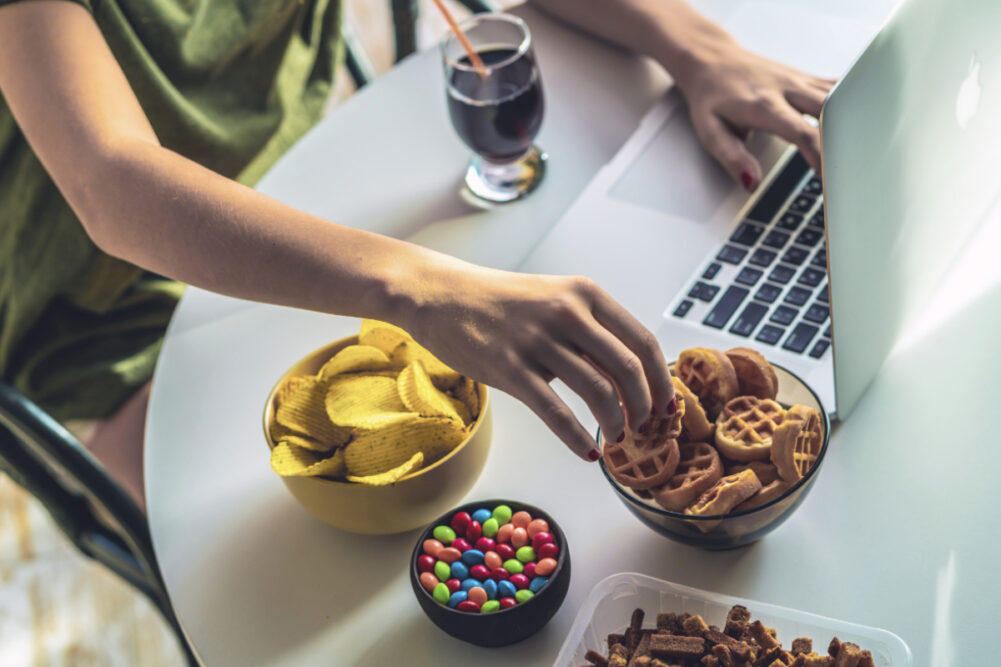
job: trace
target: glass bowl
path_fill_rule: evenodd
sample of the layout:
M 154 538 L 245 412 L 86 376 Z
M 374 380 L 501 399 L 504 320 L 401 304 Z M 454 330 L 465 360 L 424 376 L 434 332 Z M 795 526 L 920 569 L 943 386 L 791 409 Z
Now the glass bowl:
M 830 437 L 830 418 L 816 393 L 797 376 L 790 371 L 773 363 L 778 379 L 777 402 L 785 408 L 797 404 L 813 408 L 820 414 L 823 431 L 823 442 L 816 462 L 800 480 L 783 494 L 769 502 L 748 510 L 722 515 L 693 516 L 664 509 L 651 499 L 644 498 L 631 489 L 620 484 L 611 476 L 602 457 L 600 464 L 603 474 L 626 507 L 643 523 L 661 535 L 684 544 L 710 550 L 732 549 L 753 543 L 781 525 L 805 499 L 817 478 L 826 454 Z M 599 429 L 596 440 L 604 447 Z

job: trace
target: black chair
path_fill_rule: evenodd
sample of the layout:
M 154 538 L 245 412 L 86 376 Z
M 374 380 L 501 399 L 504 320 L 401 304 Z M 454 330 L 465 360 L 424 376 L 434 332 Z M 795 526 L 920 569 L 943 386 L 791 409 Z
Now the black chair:
M 418 14 L 418 0 L 390 0 L 394 32 L 395 63 L 415 52 L 417 39 L 416 30 Z M 375 69 L 351 26 L 346 22 L 342 30 L 342 35 L 345 45 L 345 64 L 357 88 L 360 89 L 376 78 Z M 475 13 L 497 11 L 498 7 L 488 0 L 459 0 L 466 8 Z

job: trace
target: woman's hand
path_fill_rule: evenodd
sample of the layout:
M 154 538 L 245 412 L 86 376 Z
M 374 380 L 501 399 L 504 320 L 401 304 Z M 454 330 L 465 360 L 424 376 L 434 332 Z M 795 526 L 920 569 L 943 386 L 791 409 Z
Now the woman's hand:
M 548 384 L 557 377 L 586 402 L 609 441 L 620 440 L 626 428 L 641 429 L 653 414 L 676 409 L 673 384 L 663 354 L 653 335 L 591 280 L 579 277 L 529 275 L 499 271 L 456 262 L 447 268 L 430 270 L 436 275 L 424 276 L 421 300 L 409 322 L 399 322 L 423 344 L 456 370 L 511 394 L 529 406 L 569 448 L 584 460 L 598 460 L 594 439 Z
M 758 129 L 768 131 L 796 145 L 814 170 L 820 174 L 820 141 L 817 127 L 805 119 L 803 114 L 819 117 L 822 103 L 836 81 L 809 75 L 745 50 L 721 30 L 693 47 L 672 72 L 688 103 L 692 121 L 701 143 L 731 175 L 749 191 L 757 187 L 762 177 L 761 166 L 744 144 L 749 130 Z

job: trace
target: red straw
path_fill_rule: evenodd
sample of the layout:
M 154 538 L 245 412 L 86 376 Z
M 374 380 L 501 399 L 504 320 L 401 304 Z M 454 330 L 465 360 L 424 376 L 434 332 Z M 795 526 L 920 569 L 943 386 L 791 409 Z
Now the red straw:
M 488 74 L 486 67 L 479 55 L 474 49 L 472 45 L 450 12 L 444 4 L 442 0 L 434 0 L 434 2 L 449 25 L 452 31 L 463 48 L 466 52 L 470 62 L 482 77 L 486 78 Z

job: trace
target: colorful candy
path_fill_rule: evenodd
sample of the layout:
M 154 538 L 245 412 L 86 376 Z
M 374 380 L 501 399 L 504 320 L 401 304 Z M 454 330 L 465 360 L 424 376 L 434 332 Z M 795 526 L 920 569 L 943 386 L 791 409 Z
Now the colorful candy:
M 557 568 L 560 550 L 546 520 L 532 517 L 529 512 L 522 510 L 515 512 L 508 505 L 499 505 L 491 509 L 481 507 L 472 512 L 456 512 L 446 525 L 434 526 L 431 538 L 424 540 L 416 562 L 421 586 L 439 603 L 463 612 L 487 614 L 510 608 L 528 601 L 546 588 Z

